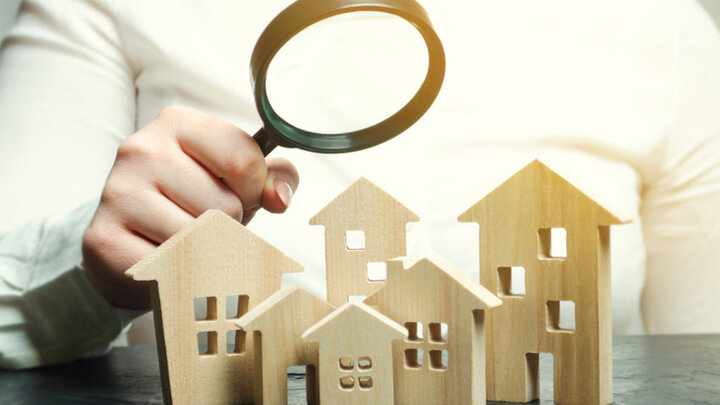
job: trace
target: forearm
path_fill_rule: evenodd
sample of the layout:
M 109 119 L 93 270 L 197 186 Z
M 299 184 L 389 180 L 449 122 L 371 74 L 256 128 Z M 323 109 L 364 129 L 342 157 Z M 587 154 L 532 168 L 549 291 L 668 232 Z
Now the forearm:
M 118 337 L 131 320 L 143 312 L 119 310 L 110 305 L 92 286 L 87 279 L 82 268 L 81 244 L 83 234 L 89 223 L 96 206 L 96 202 L 89 202 L 68 213 L 60 216 L 32 221 L 0 235 L 0 328 L 0 368 L 23 368 L 69 361 L 85 356 L 90 353 L 101 354 L 112 340 Z

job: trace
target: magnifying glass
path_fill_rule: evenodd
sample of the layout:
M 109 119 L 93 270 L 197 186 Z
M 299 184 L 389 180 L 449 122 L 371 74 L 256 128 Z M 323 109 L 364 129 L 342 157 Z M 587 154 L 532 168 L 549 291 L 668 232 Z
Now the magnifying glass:
M 355 151 L 371 147 L 393 138 L 414 124 L 432 105 L 442 85 L 445 71 L 445 59 L 443 47 L 424 9 L 415 0 L 298 0 L 280 13 L 269 24 L 258 39 L 251 58 L 251 77 L 256 106 L 264 125 L 253 137 L 266 157 L 276 146 L 293 147 L 320 153 L 339 153 Z M 278 114 L 270 103 L 267 92 L 267 74 L 271 61 L 282 47 L 299 32 L 318 22 L 341 14 L 368 11 L 392 14 L 406 20 L 421 34 L 428 51 L 428 70 L 423 82 L 413 97 L 401 108 L 391 116 L 376 124 L 362 129 L 338 133 L 318 133 L 302 129 L 289 123 Z

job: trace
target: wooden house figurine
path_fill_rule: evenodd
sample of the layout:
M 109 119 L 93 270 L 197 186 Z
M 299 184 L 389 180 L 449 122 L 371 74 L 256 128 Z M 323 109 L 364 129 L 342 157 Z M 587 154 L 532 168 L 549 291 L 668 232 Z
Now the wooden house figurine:
M 334 307 L 303 289 L 292 285 L 288 285 L 251 310 L 237 321 L 238 326 L 249 333 L 253 331 L 255 376 L 255 405 L 284 405 L 288 403 L 287 379 L 287 367 L 298 365 L 306 365 L 306 391 L 308 404 L 318 404 L 317 368 L 318 364 L 317 344 L 304 342 L 301 335 L 308 329 L 333 311 Z
M 149 281 L 156 326 L 156 333 L 165 404 L 243 404 L 253 402 L 253 364 L 252 337 L 239 330 L 236 321 L 249 310 L 279 289 L 282 273 L 302 271 L 302 267 L 233 219 L 219 211 L 210 210 L 199 217 L 189 226 L 169 239 L 148 256 L 129 269 L 125 274 L 136 281 Z M 196 301 L 204 301 L 207 305 L 206 313 L 197 318 L 193 309 Z M 199 345 L 200 338 L 207 337 L 207 345 Z
M 463 404 L 485 404 L 484 320 L 486 311 L 501 304 L 499 299 L 475 281 L 438 256 L 417 261 L 402 259 L 388 261 L 388 280 L 381 289 L 367 298 L 365 302 L 393 320 L 406 327 L 408 331 L 408 338 L 393 343 L 394 380 L 395 384 L 395 404 Z
M 352 296 L 366 297 L 378 290 L 386 277 L 386 260 L 406 255 L 406 223 L 419 221 L 419 217 L 388 194 L 364 178 L 360 178 L 311 219 L 310 225 L 325 225 L 326 272 L 328 301 L 335 306 L 343 305 Z
M 459 217 L 460 222 L 477 222 L 480 226 L 480 283 L 501 297 L 504 304 L 486 317 L 488 400 L 526 403 L 539 397 L 538 370 L 539 353 L 552 353 L 554 369 L 554 402 L 561 404 L 609 404 L 613 402 L 612 363 L 611 283 L 609 225 L 627 222 L 601 206 L 541 162 L 536 159 L 491 192 Z M 574 324 L 564 325 L 565 310 L 572 316 L 574 308 Z M 524 291 L 517 289 L 517 277 L 524 278 Z
M 343 305 L 306 331 L 302 338 L 308 342 L 319 342 L 319 370 L 320 404 L 364 405 L 369 404 L 393 404 L 393 376 L 392 341 L 402 339 L 408 335 L 406 329 L 382 314 L 359 301 L 352 301 Z

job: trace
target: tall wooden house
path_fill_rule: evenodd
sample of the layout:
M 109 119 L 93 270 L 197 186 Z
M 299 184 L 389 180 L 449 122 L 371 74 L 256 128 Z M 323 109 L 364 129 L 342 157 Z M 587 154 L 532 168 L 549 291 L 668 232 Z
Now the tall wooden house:
M 405 259 L 392 260 L 388 264 L 388 278 L 384 286 L 364 301 L 393 320 L 407 328 L 408 338 L 393 342 L 393 356 L 395 392 L 395 404 L 458 404 L 485 404 L 485 359 L 484 328 L 486 312 L 501 304 L 500 300 L 482 286 L 453 266 L 438 257 L 416 261 Z
M 610 404 L 613 400 L 612 371 L 612 341 L 609 225 L 627 223 L 590 198 L 538 160 L 529 164 L 474 205 L 458 218 L 462 222 L 479 223 L 480 283 L 502 298 L 503 304 L 486 317 L 487 388 L 489 401 L 527 402 L 539 398 L 538 367 L 539 353 L 553 354 L 555 402 L 562 404 Z M 516 289 L 523 281 L 525 290 Z
M 388 194 L 364 178 L 360 178 L 311 219 L 310 225 L 325 225 L 326 272 L 328 301 L 335 306 L 341 306 L 352 296 L 366 297 L 378 290 L 383 284 L 386 277 L 386 260 L 406 255 L 406 223 L 419 221 L 419 217 Z
M 253 366 L 252 337 L 239 329 L 235 322 L 245 313 L 279 289 L 283 272 L 302 272 L 302 267 L 233 219 L 219 211 L 210 210 L 199 217 L 189 226 L 172 237 L 125 273 L 134 280 L 149 281 L 154 313 L 164 398 L 166 404 L 244 404 L 253 402 Z M 193 304 L 199 301 L 206 303 L 206 312 L 197 316 Z

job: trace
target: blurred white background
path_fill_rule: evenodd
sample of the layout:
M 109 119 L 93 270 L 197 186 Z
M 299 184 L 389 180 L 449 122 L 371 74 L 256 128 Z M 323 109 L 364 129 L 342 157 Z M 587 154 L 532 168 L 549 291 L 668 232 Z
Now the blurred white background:
M 21 1 L 19 0 L 0 0 L 0 40 L 4 38 L 5 34 L 12 24 L 14 20 L 17 10 Z
M 0 0 L 0 40 L 2 39 L 14 20 L 18 7 L 22 0 Z M 720 28 L 720 0 L 697 0 L 712 16 L 715 22 Z M 418 1 L 422 4 L 422 0 Z
M 0 42 L 14 22 L 21 0 L 0 0 Z M 704 7 L 712 17 L 719 28 L 720 26 L 720 0 L 676 0 L 679 1 L 696 1 Z M 303 122 L 304 115 L 309 113 L 296 106 L 293 108 L 289 108 L 289 111 L 296 111 L 302 113 L 297 117 L 286 116 L 290 122 Z M 282 89 L 286 83 L 282 82 L 268 83 L 269 90 L 272 94 L 273 85 Z M 374 83 L 363 83 L 357 81 L 349 83 L 358 85 L 360 89 L 367 88 Z M 348 129 L 320 128 L 305 128 L 316 130 L 327 130 L 330 132 L 345 130 L 350 130 Z M 361 100 L 363 97 L 345 97 L 337 102 L 344 101 L 354 101 Z M 289 54 L 285 55 L 289 60 L 285 65 L 290 65 L 295 55 Z M 420 82 L 409 75 L 406 78 L 409 83 L 416 83 Z M 321 87 L 308 82 L 303 84 L 312 89 Z M 286 76 L 288 82 L 296 82 L 296 76 Z M 380 108 L 380 112 L 396 110 L 394 108 Z M 307 40 L 315 42 L 322 38 L 315 38 L 311 37 Z M 343 89 L 337 93 L 342 94 L 352 89 Z M 341 71 L 343 70 L 328 66 L 327 68 L 331 70 Z M 275 106 L 282 112 L 282 105 L 279 104 Z M 337 90 L 338 86 L 329 86 L 332 90 Z M 487 2 L 503 0 L 477 0 Z M 310 35 L 323 36 L 310 31 Z M 372 74 L 367 77 L 378 77 L 378 74 Z M 399 41 L 402 43 L 409 43 L 413 38 L 407 41 Z M 373 122 L 374 117 L 370 117 L 368 122 Z M 404 101 L 407 97 L 400 97 L 400 101 Z M 425 71 L 422 69 L 418 72 L 422 75 Z M 277 57 L 282 62 L 282 54 Z M 308 47 L 301 47 L 298 49 L 307 49 Z M 414 92 L 414 88 L 410 88 L 411 93 Z M 378 65 L 378 67 L 387 68 L 387 66 L 382 66 Z M 346 49 L 350 50 L 354 47 L 347 47 Z M 417 0 L 422 4 L 424 0 Z M 517 286 L 517 288 L 522 288 L 525 286 Z M 362 63 L 362 58 L 358 61 Z M 292 49 L 290 47 L 283 49 Z M 360 28 L 358 31 L 363 32 Z M 419 47 L 422 48 L 422 43 Z M 401 64 L 396 65 L 401 67 Z M 515 290 L 515 285 L 512 289 Z

